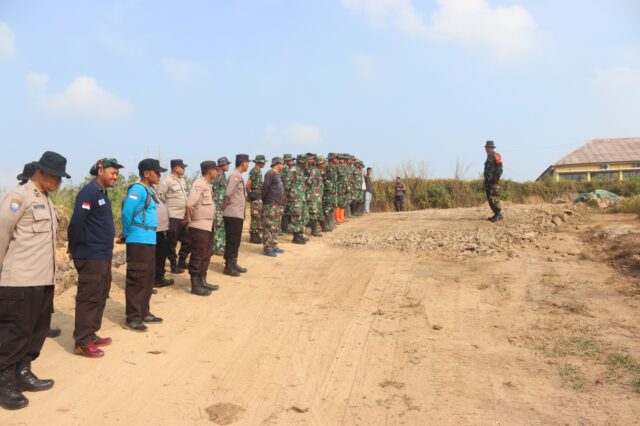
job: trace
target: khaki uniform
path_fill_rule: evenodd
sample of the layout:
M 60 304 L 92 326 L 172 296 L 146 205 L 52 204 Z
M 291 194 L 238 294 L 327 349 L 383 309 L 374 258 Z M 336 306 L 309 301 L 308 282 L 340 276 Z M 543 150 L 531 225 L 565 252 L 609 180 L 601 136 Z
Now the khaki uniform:
M 3 195 L 0 202 L 0 286 L 19 287 L 53 285 L 55 277 L 56 268 L 55 261 L 56 237 L 58 225 L 58 218 L 53 205 L 48 195 L 39 191 L 31 180 L 24 185 L 16 187 Z
M 215 208 L 213 192 L 211 183 L 203 178 L 200 178 L 193 184 L 187 200 L 187 215 L 191 253 L 191 255 L 188 267 L 189 273 L 192 277 L 197 276 L 206 277 L 212 254 L 213 236 L 213 226 L 216 208 Z
M 169 211 L 170 218 L 180 219 L 184 219 L 186 213 L 187 191 L 186 179 L 172 175 L 163 179 L 158 189 L 159 198 L 166 204 Z

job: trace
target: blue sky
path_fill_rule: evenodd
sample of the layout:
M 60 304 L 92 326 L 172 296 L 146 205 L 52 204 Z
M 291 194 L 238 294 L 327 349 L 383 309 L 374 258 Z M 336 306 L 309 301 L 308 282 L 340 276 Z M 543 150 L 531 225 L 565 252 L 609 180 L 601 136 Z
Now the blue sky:
M 38 158 L 45 149 L 66 155 L 74 181 L 81 181 L 96 158 L 115 156 L 132 172 L 144 157 L 181 158 L 194 167 L 201 161 L 243 152 L 271 156 L 291 152 L 351 152 L 382 171 L 393 173 L 397 164 L 409 162 L 426 164 L 429 177 L 451 177 L 457 160 L 469 166 L 467 177 L 478 177 L 484 161 L 483 141 L 493 138 L 505 160 L 505 176 L 517 180 L 535 179 L 548 165 L 591 138 L 640 136 L 640 2 L 633 0 L 374 0 L 102 1 L 0 1 L 0 185 L 10 186 L 24 163 Z

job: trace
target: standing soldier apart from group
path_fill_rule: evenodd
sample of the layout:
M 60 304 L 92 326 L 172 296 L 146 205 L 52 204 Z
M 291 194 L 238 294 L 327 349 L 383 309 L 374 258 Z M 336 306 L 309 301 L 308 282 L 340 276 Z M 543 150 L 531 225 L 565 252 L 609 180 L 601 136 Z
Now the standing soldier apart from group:
M 224 202 L 227 184 L 226 173 L 228 171 L 230 162 L 226 157 L 222 157 L 217 160 L 217 176 L 212 183 L 214 194 L 215 207 L 216 211 L 213 230 L 214 234 L 213 239 L 213 254 L 219 256 L 223 256 L 226 243 L 226 238 L 223 213 L 222 208 Z
M 186 227 L 186 200 L 188 191 L 186 179 L 184 178 L 185 170 L 188 166 L 180 159 L 175 159 L 170 161 L 171 174 L 162 180 L 158 190 L 158 197 L 167 205 L 169 212 L 168 254 L 171 270 L 173 274 L 183 273 L 186 268 L 186 260 L 189 254 L 188 239 L 188 235 Z M 179 241 L 181 244 L 179 254 L 176 253 L 177 245 Z
M 264 155 L 256 155 L 254 160 L 255 166 L 251 169 L 247 183 L 247 188 L 250 205 L 250 213 L 251 217 L 250 230 L 250 242 L 256 244 L 261 244 L 262 225 L 261 220 L 262 209 L 263 203 L 261 195 L 263 180 L 262 169 L 266 162 L 266 160 Z
M 189 272 L 191 279 L 191 292 L 196 295 L 207 296 L 213 291 L 218 289 L 217 285 L 208 284 L 206 281 L 212 253 L 213 237 L 213 229 L 215 214 L 215 209 L 213 189 L 211 183 L 217 177 L 217 164 L 212 161 L 205 161 L 200 164 L 202 176 L 193 184 L 187 200 L 187 221 L 189 233 L 189 239 L 191 246 L 191 255 L 189 265 Z
M 279 254 L 285 251 L 278 247 L 278 234 L 280 230 L 282 217 L 284 209 L 284 189 L 281 177 L 281 172 L 284 165 L 283 159 L 279 157 L 273 157 L 271 164 L 271 169 L 266 173 L 263 185 L 262 196 L 263 205 L 262 208 L 263 243 L 264 255 L 271 257 L 275 257 Z
M 493 141 L 490 140 L 485 143 L 485 150 L 487 154 L 487 158 L 484 165 L 484 183 L 487 199 L 490 207 L 494 214 L 492 217 L 488 218 L 491 222 L 496 222 L 503 219 L 499 193 L 499 185 L 503 170 L 503 165 L 502 158 L 499 153 L 495 152 L 495 145 Z
M 68 250 L 78 274 L 78 280 L 76 300 L 74 337 L 76 354 L 91 358 L 103 357 L 104 353 L 100 347 L 112 344 L 112 339 L 108 337 L 101 337 L 96 334 L 100 329 L 103 315 L 111 285 L 111 263 L 113 254 L 115 231 L 112 209 L 107 190 L 114 187 L 119 175 L 119 170 L 124 167 L 113 158 L 104 158 L 92 166 L 89 174 L 96 177 L 81 189 L 77 195 L 73 214 L 68 227 Z
M 54 152 L 45 152 L 36 166 L 37 170 L 28 182 L 6 192 L 0 199 L 0 406 L 6 409 L 19 409 L 28 405 L 28 400 L 21 392 L 49 390 L 54 384 L 53 380 L 39 380 L 32 371 L 31 364 L 39 355 L 49 330 L 53 304 L 55 274 L 56 238 L 58 219 L 49 194 L 57 190 L 63 177 L 70 178 L 66 171 L 66 158 Z

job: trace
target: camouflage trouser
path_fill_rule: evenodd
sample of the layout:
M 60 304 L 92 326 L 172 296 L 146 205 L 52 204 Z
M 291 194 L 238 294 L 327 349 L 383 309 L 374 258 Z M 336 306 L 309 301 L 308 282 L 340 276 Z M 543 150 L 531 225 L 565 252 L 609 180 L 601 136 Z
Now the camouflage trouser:
M 308 221 L 308 216 L 307 203 L 302 201 L 298 201 L 289 203 L 288 208 L 288 212 L 291 216 L 291 220 L 289 226 L 289 231 L 293 233 L 299 233 L 304 232 L 306 224 Z
M 501 212 L 501 205 L 499 191 L 499 185 L 489 182 L 485 182 L 485 188 L 486 194 L 489 205 L 494 214 L 497 214 Z
M 359 203 L 362 203 L 364 200 L 364 191 L 360 190 L 357 190 L 355 193 L 355 201 Z
M 311 198 L 308 202 L 309 220 L 314 221 L 318 221 L 323 219 L 322 197 L 314 197 L 316 198 Z
M 337 197 L 337 207 L 344 208 L 345 208 L 347 204 L 348 204 L 346 191 L 339 191 Z
M 264 252 L 266 253 L 272 251 L 277 247 L 278 241 L 278 234 L 280 231 L 280 223 L 284 210 L 283 206 L 268 203 L 263 205 L 261 214 L 262 224 L 262 237 Z
M 322 204 L 323 212 L 325 216 L 333 213 L 337 205 L 337 195 L 324 195 L 322 202 Z
M 252 202 L 251 201 L 250 209 L 251 219 L 250 228 L 250 232 L 255 232 L 260 233 L 263 227 L 262 224 L 262 212 L 263 204 L 262 200 L 257 200 Z
M 213 252 L 223 252 L 226 244 L 226 238 L 224 222 L 222 210 L 220 205 L 216 202 L 216 209 L 214 221 L 213 234 Z

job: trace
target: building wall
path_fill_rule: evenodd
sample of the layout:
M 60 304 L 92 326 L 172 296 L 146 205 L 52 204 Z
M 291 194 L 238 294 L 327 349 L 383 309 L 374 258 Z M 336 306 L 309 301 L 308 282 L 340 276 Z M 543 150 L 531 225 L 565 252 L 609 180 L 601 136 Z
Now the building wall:
M 608 163 L 608 169 L 602 169 L 602 163 L 598 163 L 577 165 L 568 165 L 554 166 L 553 175 L 556 181 L 563 180 L 584 180 L 589 181 L 600 178 L 622 180 L 626 177 L 630 177 L 634 175 L 640 176 L 640 168 L 635 167 L 640 160 L 638 161 L 612 163 Z

